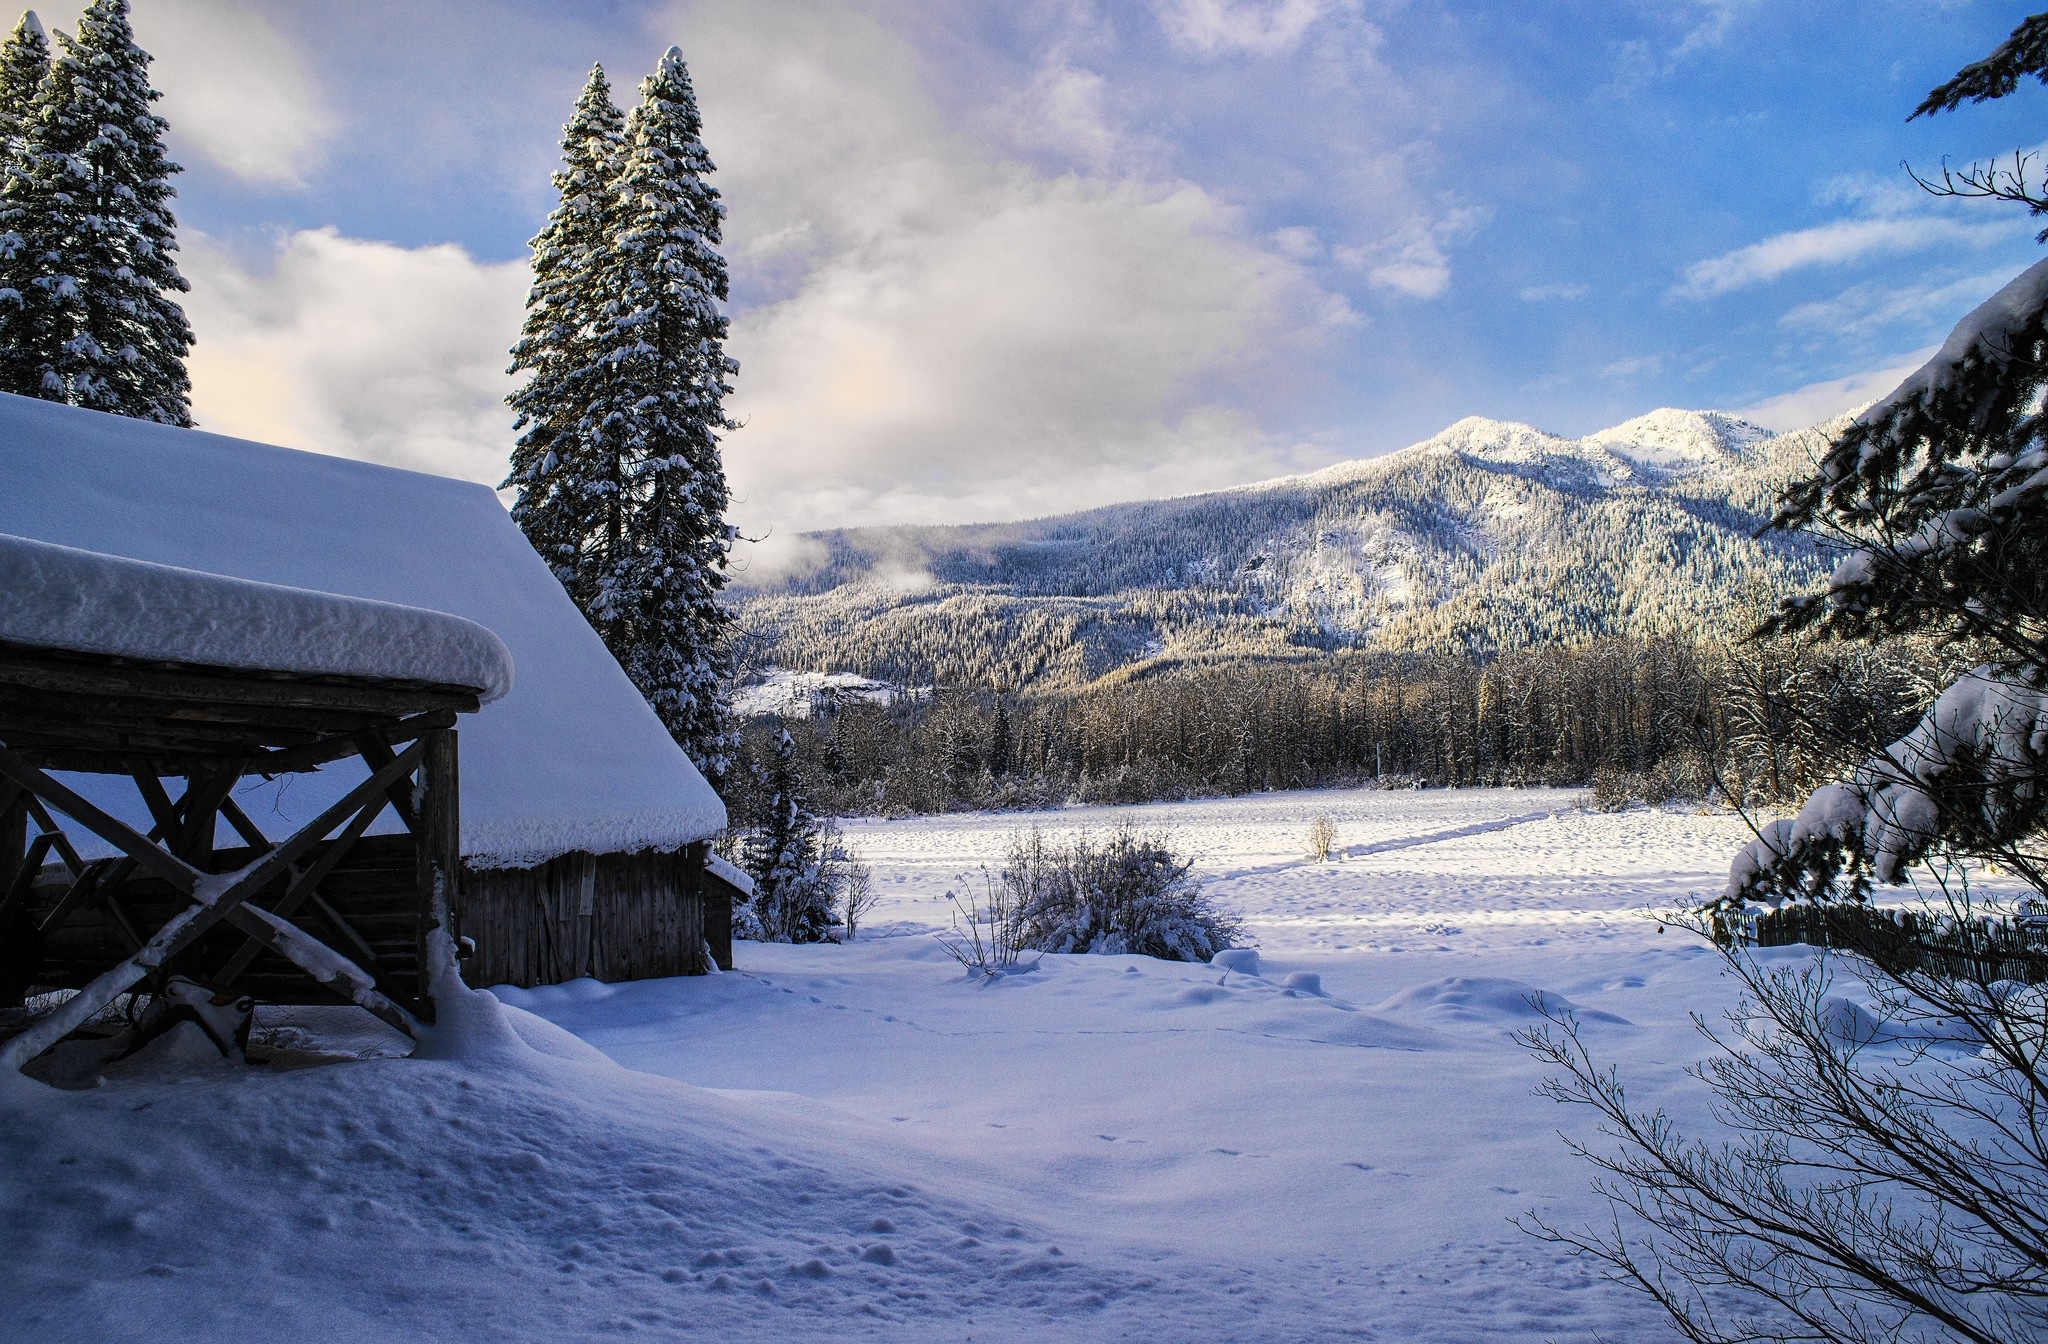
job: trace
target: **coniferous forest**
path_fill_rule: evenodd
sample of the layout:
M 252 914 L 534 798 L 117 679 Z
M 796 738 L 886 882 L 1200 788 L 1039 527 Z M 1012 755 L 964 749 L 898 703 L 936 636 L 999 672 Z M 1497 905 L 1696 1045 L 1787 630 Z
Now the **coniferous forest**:
M 1464 654 L 1344 654 L 1294 663 L 1245 661 L 1102 680 L 1083 688 L 1022 694 L 943 686 L 882 702 L 822 695 L 806 717 L 755 719 L 742 732 L 741 759 L 763 768 L 735 770 L 728 797 L 737 825 L 751 821 L 761 776 L 786 728 L 818 811 L 843 814 L 895 814 L 1084 803 L 1122 803 L 1377 782 L 1389 787 L 1508 785 L 1588 786 L 1603 804 L 1705 798 L 1718 789 L 1744 802 L 1794 798 L 1837 772 L 1859 744 L 1890 741 L 1911 724 L 1946 678 L 1970 661 L 1962 648 L 1912 641 L 1875 645 L 1770 639 L 1734 644 L 1677 636 L 1647 639 L 1617 637 L 1523 648 L 1490 659 Z

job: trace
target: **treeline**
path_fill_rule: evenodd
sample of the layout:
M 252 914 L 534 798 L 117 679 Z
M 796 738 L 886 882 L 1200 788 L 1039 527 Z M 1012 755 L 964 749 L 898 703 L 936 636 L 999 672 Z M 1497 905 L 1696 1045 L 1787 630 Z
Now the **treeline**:
M 1021 695 L 957 687 L 889 704 L 821 701 L 808 718 L 748 723 L 728 799 L 743 826 L 756 806 L 748 761 L 769 761 L 773 736 L 786 726 L 815 806 L 833 814 L 901 814 L 1083 802 L 1122 803 L 1373 782 L 1391 786 L 1589 786 L 1644 798 L 1701 797 L 1718 785 L 1752 802 L 1797 797 L 1840 770 L 1847 752 L 1900 735 L 1965 654 L 1929 645 L 1804 644 L 1786 640 L 1731 646 L 1677 638 L 1615 638 L 1522 649 L 1498 656 L 1340 654 L 1297 663 L 1233 661 L 1099 682 L 1076 691 Z

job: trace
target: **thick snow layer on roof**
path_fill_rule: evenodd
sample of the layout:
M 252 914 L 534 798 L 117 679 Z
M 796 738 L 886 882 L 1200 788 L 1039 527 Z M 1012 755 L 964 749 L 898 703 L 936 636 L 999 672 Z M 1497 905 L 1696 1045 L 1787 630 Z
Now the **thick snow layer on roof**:
M 295 451 L 0 394 L 0 532 L 215 574 L 447 612 L 475 621 L 504 640 L 518 671 L 510 692 L 460 722 L 464 857 L 477 866 L 529 866 L 564 853 L 674 849 L 723 829 L 725 808 L 661 725 L 490 491 L 481 485 Z M 287 821 L 308 819 L 361 775 L 360 762 L 280 780 L 243 806 Z
M 471 620 L 414 607 L 233 578 L 0 534 L 0 641 L 76 652 L 207 666 L 434 683 L 476 689 L 486 703 L 500 698 L 512 687 L 511 655 L 497 636 Z

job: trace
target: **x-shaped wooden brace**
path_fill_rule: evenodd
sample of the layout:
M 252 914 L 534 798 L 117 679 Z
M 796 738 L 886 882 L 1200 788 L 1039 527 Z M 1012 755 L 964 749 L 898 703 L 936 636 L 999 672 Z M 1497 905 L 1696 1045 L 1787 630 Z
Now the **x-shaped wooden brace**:
M 0 1046 L 0 1067 L 18 1070 L 198 940 L 215 925 L 227 920 L 328 986 L 407 1034 L 415 1034 L 419 1025 L 412 1015 L 377 989 L 372 975 L 286 920 L 247 902 L 345 821 L 381 798 L 416 769 L 427 750 L 422 739 L 388 761 L 312 822 L 233 873 L 214 875 L 187 864 L 0 744 L 0 777 L 25 789 L 83 825 L 194 902 L 163 925 L 138 951 L 96 979 L 50 1014 Z

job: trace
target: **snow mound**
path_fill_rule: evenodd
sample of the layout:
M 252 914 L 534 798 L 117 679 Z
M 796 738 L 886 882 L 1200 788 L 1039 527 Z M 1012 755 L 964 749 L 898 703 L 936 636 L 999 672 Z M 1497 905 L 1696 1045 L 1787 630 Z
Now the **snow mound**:
M 1565 996 L 1512 979 L 1454 976 L 1426 983 L 1397 993 L 1374 1007 L 1373 1013 L 1422 1018 L 1432 1022 L 1512 1028 L 1544 1021 L 1538 1002 L 1551 1012 L 1571 1012 L 1580 1022 L 1622 1026 L 1634 1025 L 1620 1016 L 1581 1006 Z
M 1257 976 L 1261 973 L 1258 952 L 1251 948 L 1230 948 L 1216 953 L 1210 959 L 1209 964 L 1218 968 L 1250 976 Z
M 474 689 L 487 704 L 512 689 L 512 656 L 498 636 L 473 621 L 436 611 L 212 574 L 0 534 L 0 640 L 33 647 L 212 667 L 423 682 Z
M 0 1199 L 14 1214 L 0 1231 L 9 1320 L 28 1335 L 90 1339 L 324 1340 L 586 1338 L 636 1330 L 734 1340 L 844 1337 L 850 1325 L 878 1337 L 957 1337 L 974 1322 L 998 1337 L 1066 1337 L 1060 1326 L 1143 1300 L 1152 1281 L 1063 1252 L 1001 1211 L 930 1194 L 875 1167 L 871 1153 L 764 1108 L 619 1068 L 559 1029 L 512 1008 L 501 1010 L 512 1043 L 463 1061 L 375 1060 L 279 1073 L 207 1064 L 131 1071 L 87 1092 L 0 1089 Z

